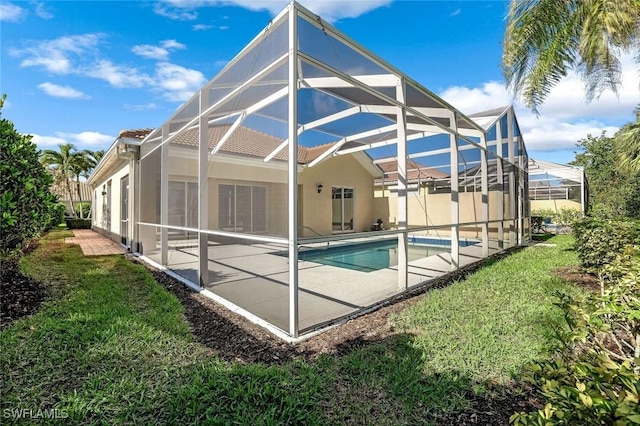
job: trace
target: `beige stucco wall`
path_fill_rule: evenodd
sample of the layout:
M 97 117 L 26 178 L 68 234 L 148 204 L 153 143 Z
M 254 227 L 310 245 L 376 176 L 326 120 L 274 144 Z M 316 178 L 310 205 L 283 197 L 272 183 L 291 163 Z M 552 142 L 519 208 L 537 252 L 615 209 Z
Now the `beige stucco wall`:
M 428 194 L 424 187 L 418 192 L 413 192 L 409 194 L 407 202 L 408 206 L 408 228 L 417 227 L 451 225 L 451 194 Z M 474 222 L 482 221 L 482 201 L 480 193 L 459 193 L 459 223 Z M 381 212 L 387 209 L 388 215 L 382 218 L 386 227 L 396 228 L 398 224 L 397 211 L 397 195 L 384 191 L 379 190 L 375 193 L 379 196 L 374 199 L 374 210 Z M 496 191 L 489 191 L 489 218 L 497 218 L 499 210 L 499 199 L 504 195 Z M 479 226 L 468 226 L 461 229 L 461 236 L 470 237 L 479 237 L 481 231 Z M 438 230 L 438 234 L 448 234 L 446 227 Z M 507 197 L 504 203 L 508 203 Z M 491 225 L 491 229 L 497 225 Z
M 582 211 L 581 203 L 571 200 L 531 200 L 530 205 L 531 211 L 535 210 L 546 209 L 550 209 L 556 212 L 563 208 L 568 208 L 580 211 Z
M 373 200 L 374 190 L 373 185 L 374 177 L 353 157 L 349 155 L 332 157 L 311 168 L 306 168 L 298 175 L 298 181 L 301 186 L 302 218 L 298 221 L 301 228 L 301 236 L 318 236 L 313 231 L 323 235 L 332 235 L 332 187 L 354 188 L 354 232 L 360 232 L 369 231 L 375 218 L 384 216 L 375 207 Z M 323 185 L 322 191 L 318 194 L 317 187 L 319 183 Z
M 373 208 L 373 177 L 353 156 L 335 156 L 313 167 L 302 168 L 298 176 L 300 212 L 299 227 L 302 236 L 331 235 L 332 231 L 332 208 L 331 187 L 354 187 L 354 227 L 356 232 L 368 231 L 376 217 L 385 217 Z M 259 160 L 247 160 L 243 165 L 236 160 L 229 162 L 220 160 L 211 162 L 209 169 L 209 229 L 218 229 L 218 191 L 221 184 L 242 184 L 265 187 L 267 191 L 267 234 L 283 236 L 288 232 L 288 175 L 286 163 L 275 161 L 266 164 Z M 197 160 L 177 157 L 169 162 L 169 180 L 196 181 Z M 317 192 L 317 184 L 323 184 L 322 193 Z

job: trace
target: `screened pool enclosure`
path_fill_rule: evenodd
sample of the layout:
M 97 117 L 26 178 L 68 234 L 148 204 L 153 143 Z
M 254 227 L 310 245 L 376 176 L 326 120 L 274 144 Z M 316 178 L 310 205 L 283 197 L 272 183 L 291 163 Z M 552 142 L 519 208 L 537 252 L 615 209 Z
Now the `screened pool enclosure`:
M 531 210 L 547 210 L 558 211 L 565 207 L 586 213 L 589 192 L 588 185 L 583 168 L 576 166 L 566 165 L 540 160 L 529 159 L 528 163 L 529 177 L 529 195 Z
M 528 238 L 527 155 L 512 107 L 504 107 L 468 117 L 297 3 L 290 3 L 253 41 L 160 127 L 143 139 L 136 165 L 137 248 L 145 258 L 162 266 L 205 294 L 285 338 L 294 339 L 342 319 L 359 314 L 446 273 L 522 242 Z

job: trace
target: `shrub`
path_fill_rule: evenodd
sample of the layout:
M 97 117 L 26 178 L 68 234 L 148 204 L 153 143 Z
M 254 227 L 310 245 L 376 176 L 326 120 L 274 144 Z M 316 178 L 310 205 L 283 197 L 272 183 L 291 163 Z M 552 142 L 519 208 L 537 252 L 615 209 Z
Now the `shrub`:
M 566 207 L 562 207 L 559 211 L 555 212 L 552 216 L 552 221 L 558 225 L 560 229 L 564 230 L 565 232 L 572 228 L 574 223 L 579 220 L 583 218 L 583 213 L 578 210 Z
M 70 218 L 66 218 L 65 221 L 68 229 L 91 229 L 91 219 Z
M 52 218 L 50 223 L 48 227 L 50 229 L 55 226 L 62 224 L 65 220 L 66 207 L 64 203 L 59 202 L 53 205 L 52 212 Z
M 82 210 L 82 217 L 85 218 L 89 218 L 89 217 L 91 210 L 91 203 L 82 202 L 80 203 L 76 203 L 74 207 L 76 215 L 76 216 L 81 217 L 80 212 L 81 208 Z
M 628 220 L 616 220 L 587 218 L 582 220 L 574 222 L 572 228 L 580 261 L 585 268 L 596 271 L 615 260 L 616 256 L 622 253 L 627 245 L 640 244 L 640 222 Z
M 638 355 L 640 351 L 640 251 L 637 247 L 629 247 L 604 269 L 606 273 L 599 276 L 603 282 L 603 294 L 593 294 L 583 300 L 578 300 L 566 295 L 560 295 L 559 306 L 563 309 L 569 330 L 558 337 L 561 345 L 553 360 L 533 363 L 527 367 L 528 374 L 524 377 L 538 387 L 547 402 L 544 409 L 529 413 L 517 413 L 511 417 L 510 422 L 516 425 L 572 424 L 591 425 L 611 424 L 622 425 L 640 424 L 640 359 Z
M 556 212 L 552 209 L 535 209 L 531 211 L 531 216 L 541 217 L 546 220 L 547 219 L 552 220 L 553 216 Z
M 3 256 L 19 250 L 28 242 L 49 226 L 55 212 L 57 201 L 55 196 L 51 194 L 49 188 L 52 182 L 52 178 L 40 163 L 37 147 L 31 140 L 31 136 L 21 134 L 17 132 L 12 122 L 1 118 L 0 126 L 0 251 Z M 5 96 L 0 99 L 0 114 L 4 102 Z

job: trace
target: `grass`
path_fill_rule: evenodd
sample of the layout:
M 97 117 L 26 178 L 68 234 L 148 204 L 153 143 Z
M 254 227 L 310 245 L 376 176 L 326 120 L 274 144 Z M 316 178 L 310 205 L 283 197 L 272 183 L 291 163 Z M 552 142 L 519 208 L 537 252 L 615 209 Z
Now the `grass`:
M 56 409 L 66 414 L 72 423 L 147 424 L 343 424 L 426 424 L 435 422 L 444 414 L 469 408 L 468 392 L 480 393 L 511 382 L 525 363 L 544 354 L 554 328 L 560 321 L 560 311 L 553 306 L 551 294 L 555 289 L 577 291 L 550 273 L 556 267 L 577 264 L 570 237 L 558 236 L 550 240 L 556 247 L 529 247 L 481 270 L 464 281 L 429 293 L 392 320 L 399 333 L 380 341 L 370 342 L 344 356 L 324 356 L 313 362 L 296 361 L 280 366 L 225 362 L 193 340 L 180 303 L 155 282 L 145 268 L 118 256 L 83 257 L 78 247 L 63 244 L 64 232 L 54 231 L 41 240 L 40 246 L 20 262 L 23 271 L 46 284 L 52 297 L 37 314 L 14 323 L 0 332 L 0 362 L 2 378 L 2 411 L 26 409 Z M 5 425 L 19 420 L 4 415 Z
M 568 236 L 557 236 L 551 241 L 557 243 L 556 247 L 533 246 L 520 251 L 475 273 L 467 279 L 443 289 L 431 291 L 421 300 L 393 319 L 397 327 L 416 336 L 412 342 L 425 356 L 424 366 L 427 371 L 442 372 L 454 372 L 471 378 L 475 381 L 488 381 L 504 385 L 522 366 L 523 362 L 532 360 L 545 354 L 556 329 L 562 324 L 562 317 L 554 304 L 554 291 L 558 290 L 566 292 L 578 291 L 553 274 L 554 269 L 567 265 L 577 264 L 576 254 L 570 249 L 572 239 Z

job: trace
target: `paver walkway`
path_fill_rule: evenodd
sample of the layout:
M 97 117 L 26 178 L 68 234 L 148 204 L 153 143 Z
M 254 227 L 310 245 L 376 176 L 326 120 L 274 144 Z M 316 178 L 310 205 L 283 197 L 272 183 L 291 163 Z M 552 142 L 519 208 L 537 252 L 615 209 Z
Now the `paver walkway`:
M 78 230 L 73 230 L 74 236 L 75 237 L 65 238 L 65 243 L 76 244 L 80 245 L 82 251 L 85 256 L 93 256 L 119 254 L 123 254 L 127 252 L 121 245 L 90 229 L 80 229 Z

